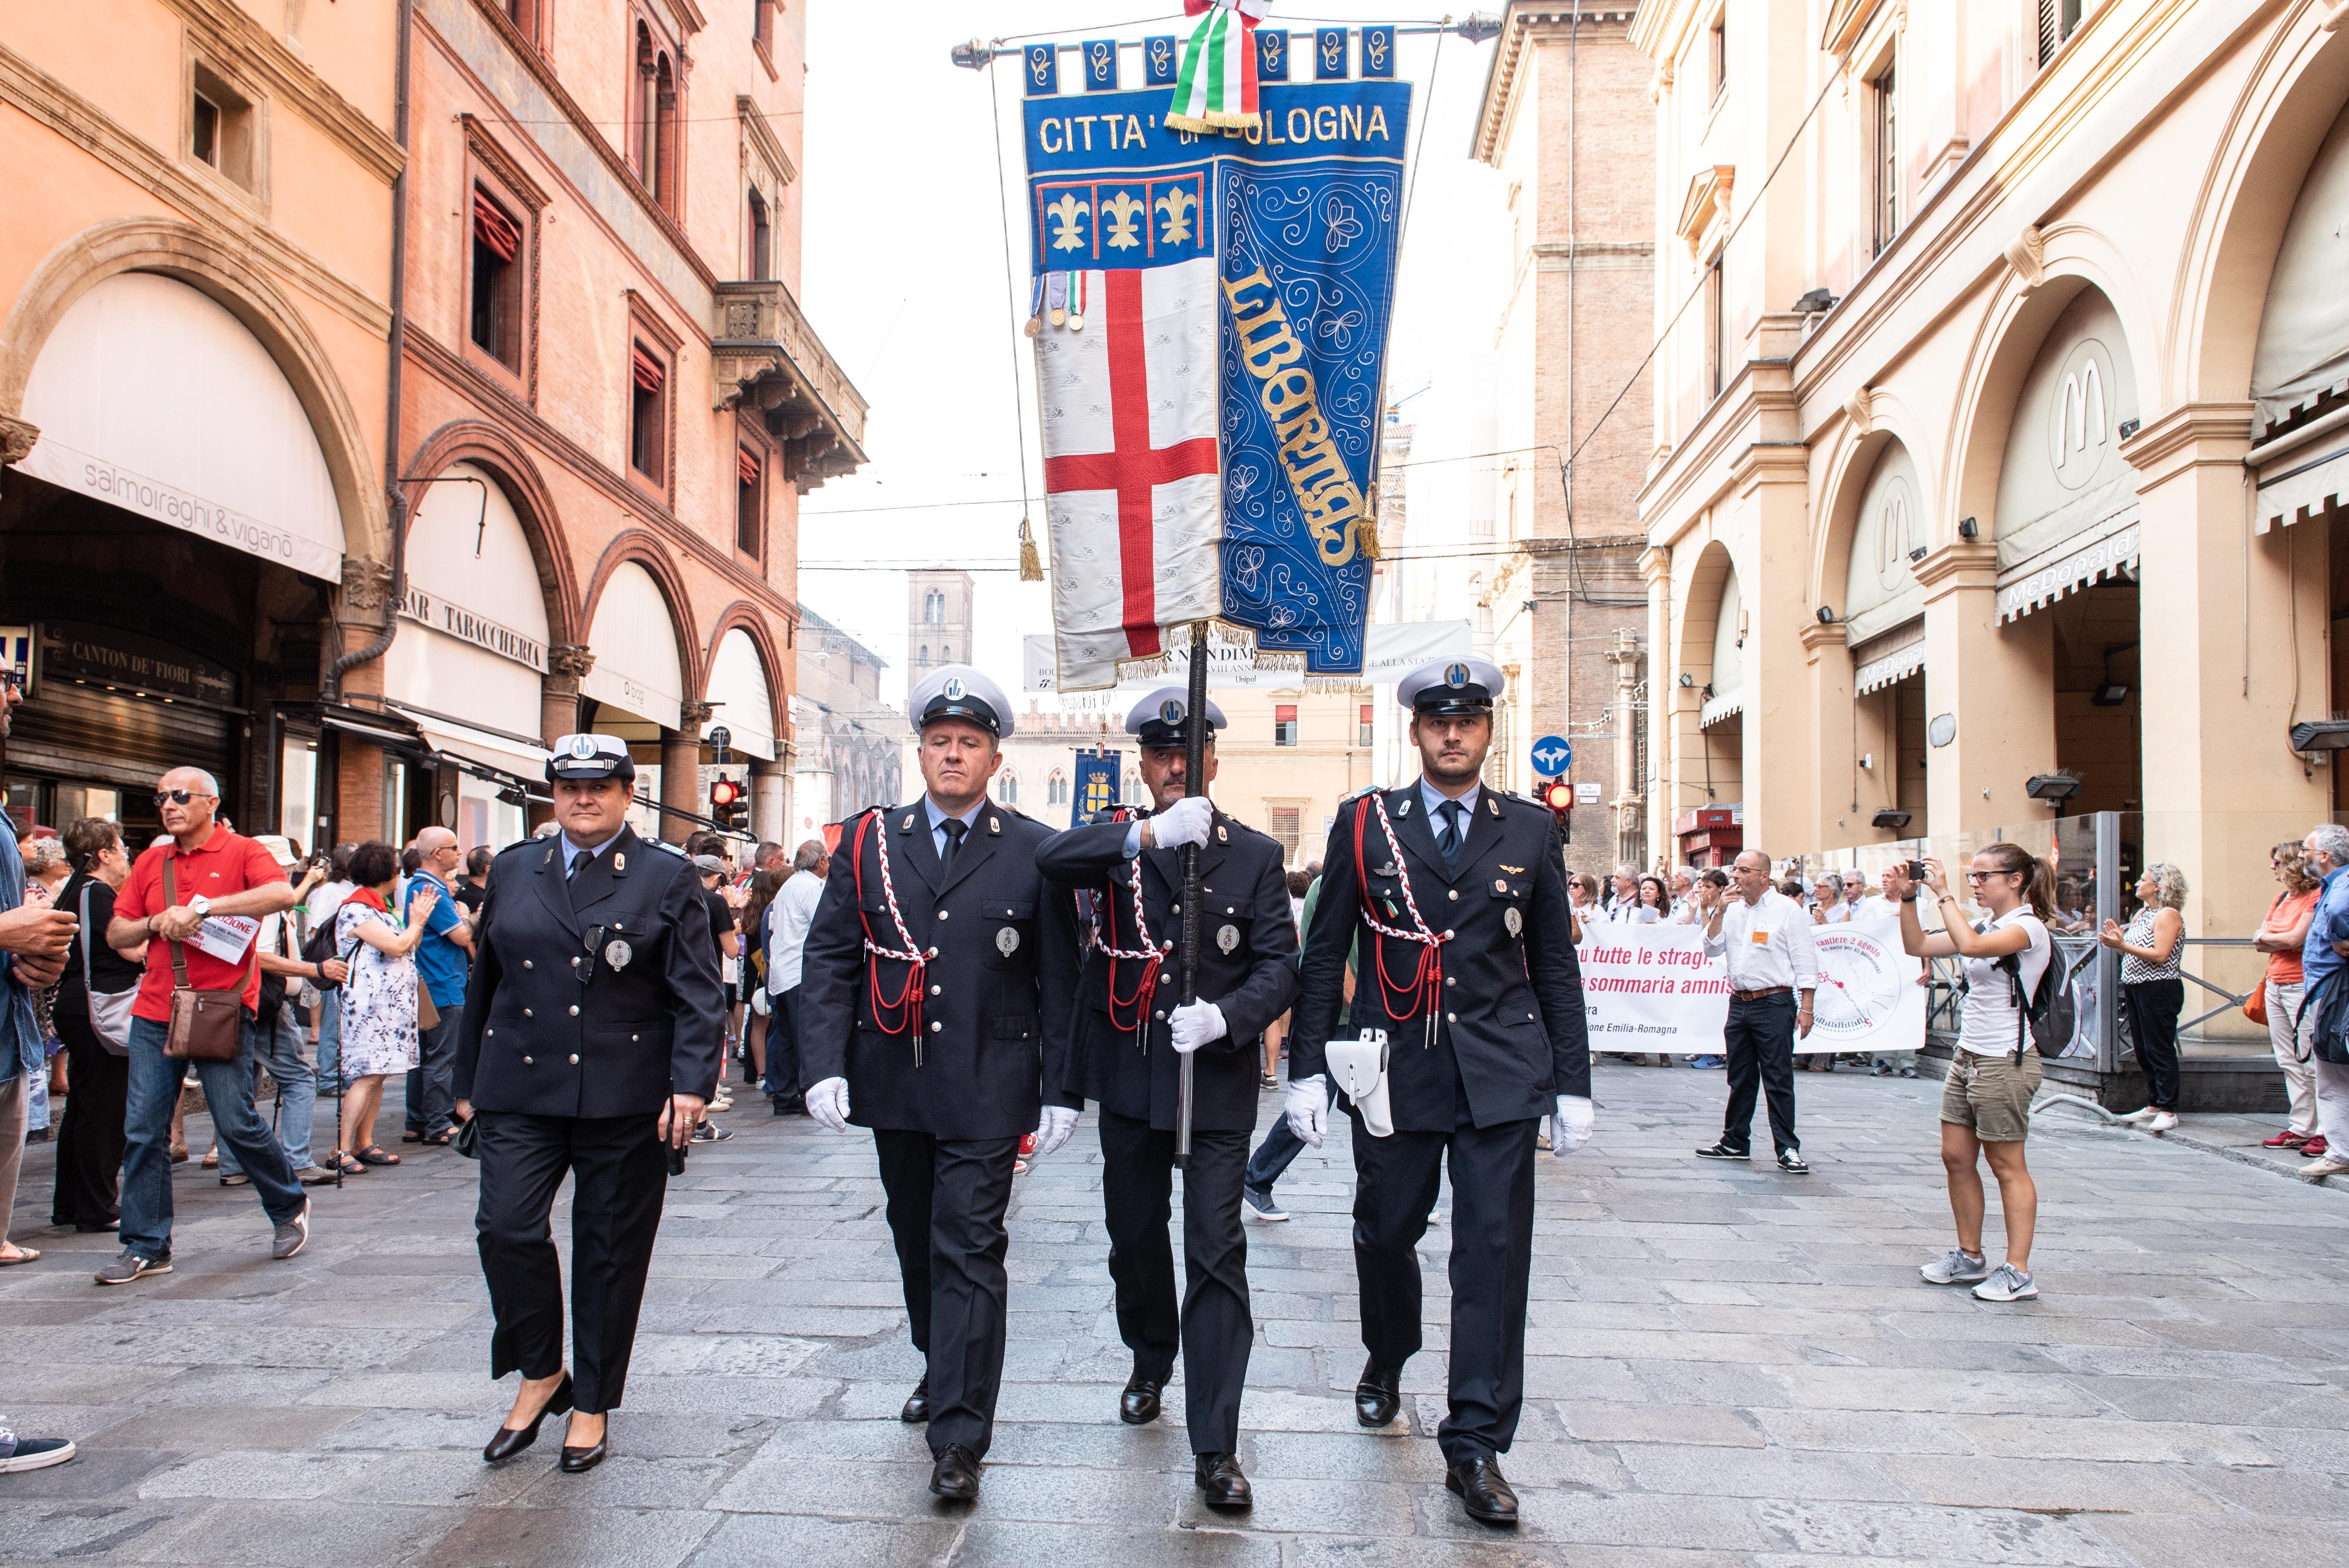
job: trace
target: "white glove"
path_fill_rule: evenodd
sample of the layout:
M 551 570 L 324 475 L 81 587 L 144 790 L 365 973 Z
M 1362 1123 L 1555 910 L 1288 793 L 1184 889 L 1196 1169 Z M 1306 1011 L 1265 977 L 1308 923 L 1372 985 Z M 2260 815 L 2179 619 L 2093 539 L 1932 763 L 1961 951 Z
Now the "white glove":
M 1042 1108 L 1041 1119 L 1036 1132 L 1038 1142 L 1036 1152 L 1039 1157 L 1050 1155 L 1066 1144 L 1078 1126 L 1080 1112 L 1076 1109 L 1048 1104 Z
M 1153 843 L 1159 848 L 1174 848 L 1188 845 L 1206 845 L 1213 809 L 1205 796 L 1185 796 L 1148 819 Z
M 819 1081 L 806 1092 L 806 1105 L 811 1117 L 837 1132 L 848 1132 L 850 1109 L 848 1084 L 844 1078 L 834 1077 Z
M 1305 1142 L 1317 1149 L 1322 1146 L 1327 1129 L 1330 1103 L 1326 1075 L 1317 1075 L 1303 1080 L 1292 1079 L 1288 1089 L 1284 1109 L 1287 1120 L 1293 1133 Z
M 1551 1138 L 1553 1153 L 1560 1158 L 1578 1150 L 1589 1140 L 1595 1127 L 1594 1103 L 1589 1098 L 1561 1095 L 1556 1099 L 1556 1113 L 1552 1120 Z
M 1220 1009 L 1215 1003 L 1196 1002 L 1174 1008 L 1169 1020 L 1173 1047 L 1177 1053 L 1186 1055 L 1211 1042 L 1224 1038 L 1227 1033 L 1227 1026 Z

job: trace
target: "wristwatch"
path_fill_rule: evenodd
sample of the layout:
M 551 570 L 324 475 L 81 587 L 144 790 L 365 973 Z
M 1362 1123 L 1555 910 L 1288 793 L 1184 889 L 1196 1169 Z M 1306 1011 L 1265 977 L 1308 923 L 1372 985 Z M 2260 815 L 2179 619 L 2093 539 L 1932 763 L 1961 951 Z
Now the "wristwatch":
M 211 903 L 208 897 L 199 894 L 190 900 L 187 907 L 201 918 L 208 914 Z

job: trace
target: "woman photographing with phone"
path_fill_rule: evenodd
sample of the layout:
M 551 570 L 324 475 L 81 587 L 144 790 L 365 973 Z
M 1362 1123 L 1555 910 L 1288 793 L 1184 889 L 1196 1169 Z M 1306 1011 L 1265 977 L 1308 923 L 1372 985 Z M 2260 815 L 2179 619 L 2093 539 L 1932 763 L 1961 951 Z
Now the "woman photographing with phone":
M 2053 874 L 2045 863 L 2013 843 L 1995 842 L 1975 855 L 1966 874 L 1975 902 L 1990 917 L 1979 926 L 1968 923 L 1935 859 L 1896 864 L 1884 873 L 1885 893 L 1898 902 L 1904 950 L 1915 957 L 1961 957 L 1965 982 L 1960 1035 L 1940 1106 L 1941 1150 L 1959 1244 L 1943 1258 L 1920 1270 L 1927 1284 L 1971 1285 L 1978 1300 L 2008 1303 L 2038 1295 L 2029 1267 L 2036 1215 L 2036 1191 L 2024 1158 L 2031 1103 L 2043 1077 L 2040 1058 L 2028 1040 L 2025 1009 L 2054 954 L 2045 922 L 2053 899 Z M 1982 1243 L 1985 1200 L 1978 1160 L 1986 1157 L 2000 1187 L 2006 1243 L 2006 1260 L 1991 1269 Z M 1917 906 L 1920 886 L 1940 907 L 1945 930 L 1926 932 Z

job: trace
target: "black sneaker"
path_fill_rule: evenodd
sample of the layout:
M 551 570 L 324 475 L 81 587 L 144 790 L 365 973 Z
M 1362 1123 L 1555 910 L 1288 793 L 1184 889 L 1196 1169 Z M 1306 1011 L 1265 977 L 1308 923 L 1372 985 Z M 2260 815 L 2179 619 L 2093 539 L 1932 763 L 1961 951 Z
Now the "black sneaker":
M 1710 1159 L 1730 1161 L 1750 1161 L 1750 1150 L 1733 1149 L 1723 1141 L 1710 1147 L 1698 1149 L 1695 1152 L 1699 1157 Z
M 1260 1190 L 1244 1185 L 1243 1193 L 1246 1218 L 1272 1223 L 1289 1220 L 1289 1214 L 1278 1204 L 1269 1190 Z
M 27 1471 L 68 1462 L 78 1451 L 72 1440 L 57 1438 L 21 1438 L 13 1433 L 4 1422 L 0 1422 L 0 1474 Z
M 731 1131 L 718 1127 L 712 1123 L 705 1121 L 698 1125 L 690 1138 L 691 1142 L 697 1144 L 713 1143 L 730 1140 L 734 1136 Z
M 126 1248 L 96 1273 L 93 1279 L 100 1285 L 124 1284 L 147 1275 L 171 1273 L 171 1264 L 169 1259 L 149 1260 Z
M 1812 1170 L 1797 1150 L 1785 1150 L 1777 1155 L 1777 1167 L 1784 1172 L 1795 1174 L 1810 1174 Z

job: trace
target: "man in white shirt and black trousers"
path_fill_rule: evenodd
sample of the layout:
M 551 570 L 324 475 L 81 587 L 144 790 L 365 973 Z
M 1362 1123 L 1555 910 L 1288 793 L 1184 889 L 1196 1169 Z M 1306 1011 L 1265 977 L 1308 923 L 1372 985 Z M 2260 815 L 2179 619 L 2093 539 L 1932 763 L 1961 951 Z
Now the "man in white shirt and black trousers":
M 1355 1171 L 1354 1246 L 1367 1363 L 1356 1391 L 1358 1422 L 1384 1428 L 1400 1411 L 1402 1366 L 1422 1345 L 1422 1284 L 1416 1250 L 1438 1196 L 1440 1166 L 1449 1166 L 1453 1188 L 1448 1411 L 1437 1431 L 1449 1488 L 1479 1522 L 1516 1524 L 1518 1504 L 1496 1461 L 1510 1448 L 1521 1412 L 1533 1225 L 1537 1119 L 1553 1116 L 1553 1145 L 1562 1157 L 1586 1142 L 1593 1128 L 1588 1033 L 1558 827 L 1546 808 L 1480 786 L 1504 674 L 1486 659 L 1423 665 L 1397 683 L 1423 765 L 1422 778 L 1398 789 L 1365 791 L 1341 803 L 1329 841 L 1321 888 L 1302 964 L 1286 1114 L 1298 1137 L 1319 1148 L 1330 1116 L 1327 1058 L 1350 953 L 1361 952 L 1347 1037 L 1367 1027 L 1387 1031 L 1386 1085 L 1392 1131 L 1374 1137 L 1350 1099 Z
M 1810 913 L 1772 886 L 1771 861 L 1758 851 L 1747 850 L 1736 856 L 1727 892 L 1699 882 L 1698 897 L 1706 909 L 1705 951 L 1723 960 L 1732 995 L 1723 1034 L 1729 1096 L 1723 1135 L 1716 1144 L 1696 1150 L 1703 1158 L 1748 1161 L 1757 1086 L 1764 1094 L 1779 1169 L 1790 1173 L 1808 1174 L 1796 1135 L 1793 1070 L 1794 1042 L 1812 1030 L 1818 966 Z

